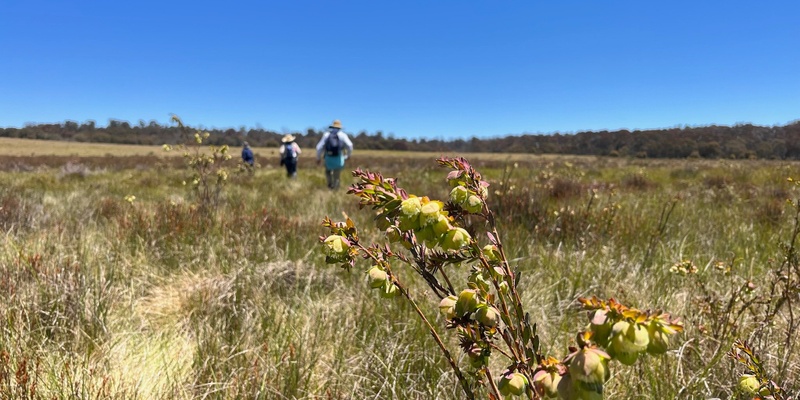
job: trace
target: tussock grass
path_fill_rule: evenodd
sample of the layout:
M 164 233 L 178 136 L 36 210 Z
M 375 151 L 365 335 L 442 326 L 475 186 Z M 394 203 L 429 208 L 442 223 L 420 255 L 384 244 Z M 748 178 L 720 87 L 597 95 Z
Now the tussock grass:
M 324 189 L 323 173 L 305 162 L 296 181 L 286 181 L 282 170 L 266 164 L 251 177 L 234 176 L 213 219 L 198 213 L 181 183 L 182 171 L 168 162 L 132 162 L 122 157 L 69 158 L 40 162 L 19 155 L 16 166 L 0 173 L 0 398 L 199 399 L 203 398 L 318 399 L 448 399 L 460 397 L 456 381 L 424 327 L 405 303 L 377 298 L 365 286 L 362 264 L 349 273 L 324 265 L 317 241 L 323 216 L 341 219 L 343 213 L 356 220 L 366 240 L 380 240 L 368 210 L 359 210 L 354 198 Z M 799 164 L 761 161 L 683 161 L 491 156 L 475 162 L 492 185 L 490 197 L 510 259 L 521 272 L 521 296 L 538 326 L 546 353 L 563 357 L 574 333 L 587 322 L 574 303 L 579 296 L 614 297 L 634 307 L 664 309 L 681 317 L 687 326 L 664 359 L 647 359 L 647 367 L 614 367 L 615 375 L 607 386 L 607 398 L 731 398 L 739 372 L 724 355 L 735 338 L 749 339 L 787 389 L 797 390 L 800 353 L 786 342 L 789 314 L 784 310 L 765 324 L 762 307 L 744 305 L 754 296 L 767 295 L 793 227 L 785 200 L 799 195 L 785 178 L 800 176 Z M 399 176 L 399 184 L 414 193 L 445 199 L 444 172 L 434 166 L 433 158 L 362 154 L 351 165 Z M 457 340 L 443 328 L 434 299 L 426 297 L 425 285 L 408 276 L 404 279 L 448 342 L 455 345 Z M 686 260 L 696 266 L 696 274 L 678 275 L 669 269 Z M 752 293 L 738 291 L 748 280 L 756 286 Z M 131 193 L 137 197 L 131 204 L 123 198 Z

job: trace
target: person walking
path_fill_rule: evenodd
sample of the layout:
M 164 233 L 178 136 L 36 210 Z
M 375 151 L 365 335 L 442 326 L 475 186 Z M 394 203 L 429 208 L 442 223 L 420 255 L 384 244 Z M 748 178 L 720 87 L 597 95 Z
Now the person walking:
M 281 160 L 281 165 L 285 167 L 287 171 L 287 176 L 291 179 L 296 178 L 297 172 L 298 156 L 301 152 L 301 150 L 295 141 L 295 136 L 288 134 L 281 139 L 282 143 L 279 149 L 279 152 Z
M 334 120 L 327 131 L 323 135 L 316 147 L 317 159 L 317 164 L 320 164 L 322 158 L 324 155 L 327 186 L 332 190 L 338 189 L 340 182 L 340 177 L 341 171 L 344 167 L 345 161 L 349 158 L 353 151 L 353 145 L 347 134 L 342 129 L 342 123 L 338 120 Z
M 249 167 L 253 167 L 254 165 L 254 155 L 247 141 L 243 142 L 243 147 L 241 155 L 243 162 L 249 166 Z

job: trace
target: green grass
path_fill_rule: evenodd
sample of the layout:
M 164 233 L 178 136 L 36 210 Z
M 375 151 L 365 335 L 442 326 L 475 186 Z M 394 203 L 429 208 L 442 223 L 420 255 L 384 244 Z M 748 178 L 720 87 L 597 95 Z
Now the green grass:
M 72 166 L 52 165 L 18 155 L 14 162 L 34 167 L 0 171 L 0 297 L 0 398 L 283 399 L 450 399 L 462 396 L 452 372 L 412 309 L 402 301 L 381 299 L 366 288 L 363 263 L 350 272 L 325 265 L 318 244 L 323 216 L 354 218 L 366 239 L 380 240 L 368 210 L 358 210 L 356 198 L 324 189 L 324 176 L 307 158 L 296 181 L 286 181 L 283 171 L 266 162 L 252 177 L 233 176 L 214 218 L 209 220 L 193 207 L 194 202 L 180 183 L 187 171 L 171 163 L 127 164 L 124 157 L 71 158 Z M 723 356 L 735 338 L 750 339 L 772 372 L 787 389 L 798 390 L 800 353 L 785 346 L 788 313 L 781 313 L 762 326 L 763 308 L 740 306 L 752 296 L 768 296 L 772 273 L 782 261 L 781 245 L 790 239 L 793 215 L 785 200 L 799 195 L 786 178 L 800 176 L 800 164 L 784 162 L 597 159 L 586 157 L 509 158 L 475 155 L 475 164 L 490 182 L 490 198 L 509 257 L 522 273 L 520 291 L 541 335 L 544 352 L 561 358 L 587 320 L 575 305 L 579 296 L 613 297 L 641 309 L 663 309 L 681 317 L 687 330 L 674 338 L 672 350 L 661 359 L 648 358 L 629 368 L 615 363 L 606 398 L 731 398 L 741 369 Z M 447 195 L 445 171 L 435 166 L 434 155 L 366 154 L 353 159 L 351 165 L 394 175 L 409 192 L 443 200 Z M 423 283 L 409 273 L 403 277 L 449 344 L 456 346 Z M 695 275 L 681 276 L 669 272 L 671 265 L 689 259 L 699 268 Z M 736 290 L 749 279 L 757 289 L 734 299 L 733 312 L 725 309 Z M 136 195 L 132 204 L 123 197 Z

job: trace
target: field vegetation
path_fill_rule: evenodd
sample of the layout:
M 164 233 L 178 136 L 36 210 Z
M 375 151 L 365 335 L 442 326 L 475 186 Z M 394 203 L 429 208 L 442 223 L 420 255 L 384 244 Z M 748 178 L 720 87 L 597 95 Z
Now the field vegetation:
M 188 172 L 181 159 L 146 146 L 59 150 L 60 141 L 15 152 L 6 143 L 0 161 L 0 298 L 0 399 L 231 399 L 461 399 L 459 384 L 427 330 L 406 302 L 379 298 L 365 283 L 367 264 L 348 271 L 325 264 L 319 241 L 323 217 L 355 219 L 367 241 L 382 241 L 382 233 L 371 229 L 373 213 L 358 208 L 358 200 L 344 191 L 326 191 L 323 171 L 314 166 L 310 150 L 303 154 L 297 180 L 287 180 L 272 148 L 255 149 L 260 165 L 253 174 L 232 174 L 212 212 L 202 210 L 183 182 Z M 521 271 L 520 296 L 537 325 L 544 352 L 562 358 L 588 320 L 576 301 L 580 297 L 614 298 L 639 309 L 663 309 L 680 318 L 685 326 L 663 358 L 645 357 L 632 367 L 618 366 L 606 386 L 607 399 L 669 399 L 750 398 L 736 388 L 746 367 L 727 356 L 737 340 L 746 340 L 762 361 L 765 372 L 788 393 L 797 397 L 800 357 L 797 340 L 799 271 L 796 252 L 799 188 L 786 178 L 800 178 L 800 163 L 783 161 L 729 160 L 663 160 L 554 156 L 469 154 L 468 158 L 490 184 L 488 200 L 513 267 Z M 357 152 L 348 167 L 382 172 L 411 192 L 447 200 L 446 172 L 433 161 L 440 154 Z M 443 340 L 456 345 L 423 281 L 408 280 L 410 291 L 419 294 L 424 313 L 444 333 Z

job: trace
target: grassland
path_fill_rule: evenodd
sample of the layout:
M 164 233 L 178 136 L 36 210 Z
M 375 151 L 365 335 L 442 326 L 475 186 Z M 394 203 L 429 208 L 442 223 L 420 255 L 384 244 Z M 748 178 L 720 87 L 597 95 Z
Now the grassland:
M 405 302 L 379 298 L 365 287 L 362 265 L 350 272 L 324 265 L 318 242 L 324 215 L 340 220 L 343 212 L 356 220 L 367 239 L 382 240 L 372 227 L 371 214 L 344 192 L 324 190 L 324 176 L 306 152 L 296 181 L 287 181 L 270 149 L 255 149 L 261 165 L 253 175 L 233 175 L 213 218 L 199 213 L 182 182 L 187 174 L 179 158 L 166 158 L 158 147 L 84 145 L 66 148 L 60 142 L 29 143 L 0 141 L 0 297 L 0 398 L 165 399 L 239 398 L 288 399 L 453 399 L 462 396 L 451 371 L 425 329 Z M 796 211 L 785 202 L 800 196 L 790 177 L 800 177 L 800 163 L 773 161 L 634 160 L 609 158 L 467 155 L 491 183 L 490 197 L 507 251 L 522 274 L 520 285 L 523 301 L 538 325 L 545 352 L 561 358 L 587 319 L 575 306 L 578 296 L 613 297 L 638 308 L 664 309 L 682 318 L 686 328 L 663 358 L 648 358 L 629 368 L 615 363 L 605 397 L 616 399 L 679 399 L 745 398 L 734 389 L 742 368 L 724 356 L 735 339 L 749 339 L 774 378 L 796 396 L 800 360 L 795 337 L 797 292 L 780 293 L 797 274 L 792 254 Z M 448 189 L 432 154 L 357 152 L 348 167 L 382 171 L 410 192 L 445 199 Z M 412 290 L 449 343 L 457 344 L 435 309 L 438 302 L 408 275 Z M 675 272 L 678 265 L 695 267 L 690 273 Z M 790 305 L 771 314 L 774 305 L 782 301 Z

